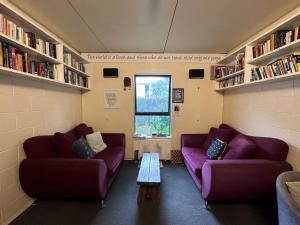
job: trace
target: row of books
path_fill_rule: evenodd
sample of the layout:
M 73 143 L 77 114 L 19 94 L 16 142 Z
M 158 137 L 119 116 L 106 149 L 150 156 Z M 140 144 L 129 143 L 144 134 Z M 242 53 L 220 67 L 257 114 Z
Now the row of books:
M 276 60 L 264 66 L 257 67 L 251 69 L 251 77 L 250 81 L 254 81 L 259 80 L 266 79 L 291 73 L 299 72 L 300 70 L 300 51 L 299 53 L 295 53 L 292 55 L 286 56 Z
M 243 84 L 244 82 L 244 73 L 238 75 L 237 76 L 231 77 L 227 79 L 223 80 L 219 82 L 219 88 L 223 88 L 233 86 L 240 84 Z
M 300 26 L 298 26 L 292 30 L 279 30 L 275 32 L 271 35 L 269 39 L 262 43 L 257 44 L 252 48 L 253 52 L 253 58 L 260 56 L 272 51 L 285 45 L 300 39 Z
M 88 79 L 86 77 L 82 76 L 79 74 L 64 67 L 64 80 L 67 84 L 68 83 L 79 86 L 88 88 Z
M 36 35 L 35 33 L 26 31 L 23 27 L 17 25 L 17 24 L 10 20 L 4 15 L 0 13 L 0 33 L 1 33 L 23 44 L 38 50 L 39 51 L 50 56 L 51 57 L 56 58 L 56 45 L 47 41 L 44 40 Z
M 232 74 L 236 72 L 240 71 L 244 69 L 245 59 L 245 54 L 243 53 L 238 53 L 235 59 L 234 64 L 235 65 L 227 65 L 221 64 L 213 65 L 211 69 L 211 79 L 215 80 Z
M 40 62 L 36 60 L 32 59 L 29 58 L 28 54 L 23 52 L 16 48 L 4 42 L 0 42 L 0 66 L 16 70 L 23 72 L 34 74 L 52 79 L 55 79 L 55 69 L 54 65 L 49 63 L 50 62 Z
M 63 59 L 64 63 L 65 63 L 73 67 L 74 68 L 83 72 L 85 72 L 85 65 L 83 63 L 79 63 L 74 57 L 71 57 L 73 56 L 69 53 L 64 52 L 63 57 Z
M 245 57 L 244 53 L 241 53 L 237 54 L 234 65 L 225 65 L 221 64 L 213 65 L 212 68 L 212 79 L 217 79 L 222 78 L 244 69 L 244 57 Z

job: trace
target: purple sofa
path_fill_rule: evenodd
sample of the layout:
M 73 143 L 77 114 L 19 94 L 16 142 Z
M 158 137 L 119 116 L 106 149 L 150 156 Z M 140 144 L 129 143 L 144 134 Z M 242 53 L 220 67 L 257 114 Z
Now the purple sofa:
M 257 137 L 245 135 L 225 124 L 221 124 L 218 130 L 224 131 L 231 134 L 231 138 L 227 134 L 227 138 L 229 148 L 221 160 L 208 160 L 206 153 L 207 147 L 205 144 L 208 138 L 208 134 L 183 134 L 181 137 L 181 149 L 185 165 L 196 185 L 199 189 L 204 199 L 209 202 L 220 201 L 245 201 L 256 200 L 260 198 L 276 194 L 276 178 L 281 172 L 292 170 L 291 165 L 285 161 L 287 156 L 289 147 L 286 143 L 278 139 L 265 137 Z M 233 155 L 241 149 L 239 139 L 251 142 L 252 146 L 248 144 L 248 149 L 242 151 L 252 154 L 245 155 L 239 154 L 242 157 L 234 159 Z
M 33 198 L 42 199 L 90 199 L 103 200 L 106 196 L 107 192 L 113 181 L 124 159 L 125 147 L 125 135 L 120 133 L 102 133 L 103 141 L 107 144 L 107 148 L 100 152 L 92 159 L 82 159 L 74 157 L 63 158 L 57 154 L 54 144 L 54 135 L 48 136 L 38 136 L 30 138 L 25 141 L 23 146 L 27 158 L 21 162 L 19 170 L 20 183 L 26 194 Z M 81 124 L 76 127 L 65 134 L 75 135 L 79 129 L 85 129 L 89 128 L 85 124 Z

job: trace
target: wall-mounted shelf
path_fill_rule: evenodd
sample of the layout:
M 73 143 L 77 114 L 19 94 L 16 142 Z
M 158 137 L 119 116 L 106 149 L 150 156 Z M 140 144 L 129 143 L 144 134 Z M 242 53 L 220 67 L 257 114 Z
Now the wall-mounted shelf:
M 221 88 L 216 88 L 215 91 L 222 91 L 230 89 L 240 88 L 244 86 L 246 86 L 258 84 L 265 83 L 280 82 L 288 80 L 297 79 L 295 78 L 300 78 L 300 72 L 295 72 L 297 73 L 292 73 L 278 76 L 270 78 L 264 79 L 259 80 L 250 82 L 249 83 L 239 84 L 238 85 Z
M 26 15 L 18 9 L 12 6 L 9 2 L 1 1 L 0 4 L 0 12 L 8 23 L 12 24 L 6 29 L 2 29 L 4 33 L 0 33 L 0 40 L 8 45 L 6 49 L 10 48 L 9 46 L 16 48 L 18 51 L 18 57 L 22 56 L 22 61 L 20 66 L 16 63 L 21 63 L 13 56 L 13 52 L 9 52 L 7 56 L 5 56 L 6 60 L 13 60 L 13 65 L 17 64 L 17 66 L 5 65 L 6 66 L 0 65 L 0 73 L 5 75 L 19 78 L 39 81 L 76 89 L 89 92 L 90 88 L 75 85 L 78 84 L 82 84 L 90 87 L 89 74 L 81 71 L 63 63 L 63 55 L 64 51 L 70 52 L 77 61 L 81 63 L 88 63 L 88 61 L 82 57 L 79 53 L 67 45 L 53 34 Z M 64 67 L 66 67 L 70 70 L 78 74 L 79 78 L 71 81 L 75 84 L 70 84 L 70 80 L 65 81 Z M 55 79 L 52 79 L 32 74 L 31 71 L 39 72 L 39 74 L 52 73 L 43 68 L 44 65 L 49 66 L 54 69 Z M 19 67 L 23 68 L 26 64 L 26 69 L 29 73 L 10 68 L 17 68 Z M 51 57 L 56 54 L 57 58 Z M 20 41 L 18 41 L 24 39 L 24 36 L 26 41 Z M 22 30 L 17 30 L 18 26 Z M 27 39 L 29 43 L 27 44 Z
M 245 52 L 245 47 L 247 46 L 244 46 L 240 48 L 233 52 L 228 54 L 223 58 L 219 60 L 217 64 L 228 64 L 235 60 L 235 58 L 237 54 Z
M 85 72 L 79 70 L 65 63 L 64 62 L 64 66 L 65 66 L 69 69 L 75 72 L 76 72 L 82 76 L 86 77 L 90 77 L 90 75 Z
M 220 78 L 216 79 L 216 81 L 220 81 L 228 79 L 228 78 L 236 76 L 241 74 L 244 73 L 244 69 L 233 73 Z
M 50 62 L 54 64 L 60 64 L 61 62 L 54 58 L 35 49 L 22 43 L 11 38 L 1 33 L 0 34 L 0 40 L 1 40 L 7 43 L 12 45 L 17 48 L 25 52 L 27 52 L 32 55 L 34 55 L 41 60 L 44 60 Z
M 244 51 L 245 53 L 244 83 L 226 87 L 223 87 L 219 84 L 228 78 L 235 76 L 235 73 L 215 80 L 218 87 L 214 90 L 220 92 L 237 88 L 242 88 L 246 86 L 260 84 L 275 82 L 280 82 L 297 78 L 300 78 L 299 66 L 296 65 L 294 60 L 289 60 L 293 57 L 296 57 L 294 53 L 300 51 L 300 39 L 295 39 L 291 37 L 288 39 L 278 39 L 274 38 L 275 36 L 284 35 L 289 31 L 289 35 L 297 29 L 294 28 L 298 27 L 300 33 L 300 7 L 297 8 L 277 21 L 268 28 L 267 28 L 248 43 L 244 44 L 237 50 L 229 54 L 218 62 L 222 64 L 229 63 L 234 60 L 235 55 Z M 256 71 L 260 72 L 260 69 L 264 69 L 261 72 L 265 78 L 267 75 L 269 78 L 252 81 L 254 75 L 254 79 L 258 79 Z M 272 71 L 265 70 L 271 66 Z M 264 54 L 253 58 L 254 54 L 259 55 Z M 287 45 L 285 40 L 289 40 Z M 269 75 L 273 73 L 273 78 Z M 279 65 L 280 74 L 278 70 L 278 65 Z M 259 79 L 263 76 L 259 75 Z M 283 73 L 287 74 L 279 75 Z M 275 49 L 271 51 L 270 49 Z M 256 68 L 259 67 L 259 70 Z M 262 54 L 266 52 L 268 53 Z
M 25 79 L 38 81 L 55 84 L 56 85 L 64 86 L 70 88 L 80 89 L 81 90 L 88 91 L 91 89 L 83 87 L 82 87 L 59 81 L 55 79 L 52 79 L 36 75 L 24 72 L 23 72 L 0 66 L 0 71 L 1 75 L 13 76 L 13 77 Z
M 248 62 L 249 64 L 258 65 L 265 64 L 277 58 L 286 54 L 291 53 L 295 51 L 299 51 L 300 49 L 300 39 L 285 45 L 272 51 L 265 54 L 257 57 L 253 59 Z

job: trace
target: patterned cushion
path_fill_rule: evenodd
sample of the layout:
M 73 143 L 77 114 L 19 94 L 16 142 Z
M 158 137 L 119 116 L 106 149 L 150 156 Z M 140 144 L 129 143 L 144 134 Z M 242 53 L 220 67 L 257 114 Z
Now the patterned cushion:
M 85 159 L 93 158 L 96 154 L 97 153 L 93 151 L 88 144 L 85 138 L 83 136 L 81 137 L 73 143 L 72 148 L 73 151 L 77 154 L 79 158 L 87 158 Z
M 203 145 L 202 146 L 203 149 L 208 150 L 208 149 L 211 145 L 214 139 L 216 138 L 224 142 L 229 143 L 232 139 L 234 136 L 234 132 L 233 134 L 232 130 L 227 129 L 215 128 L 212 127 L 210 130 L 208 135 Z
M 226 142 L 224 142 L 216 138 L 215 138 L 210 146 L 207 151 L 207 155 L 209 159 L 217 159 L 221 156 L 224 151 L 226 147 Z

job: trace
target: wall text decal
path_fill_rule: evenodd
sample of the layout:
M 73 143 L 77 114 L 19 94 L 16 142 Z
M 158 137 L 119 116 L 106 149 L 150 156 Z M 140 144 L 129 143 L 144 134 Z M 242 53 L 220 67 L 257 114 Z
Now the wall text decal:
M 224 54 L 160 54 L 154 53 L 156 54 L 146 53 L 82 53 L 82 56 L 91 62 L 188 62 L 211 63 L 215 63 L 226 55 Z

